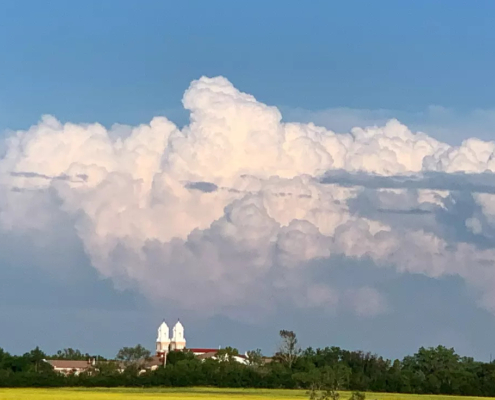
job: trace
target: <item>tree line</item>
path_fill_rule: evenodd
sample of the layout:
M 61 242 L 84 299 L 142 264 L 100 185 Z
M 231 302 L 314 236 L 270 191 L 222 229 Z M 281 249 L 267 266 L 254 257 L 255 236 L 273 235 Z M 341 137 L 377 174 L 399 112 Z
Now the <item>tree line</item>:
M 236 361 L 234 356 L 240 354 L 233 348 L 222 349 L 216 359 L 200 360 L 188 351 L 169 353 L 165 366 L 161 366 L 155 370 L 143 372 L 143 368 L 151 353 L 141 345 L 121 349 L 114 361 L 71 349 L 64 349 L 49 357 L 39 347 L 21 356 L 11 355 L 0 348 L 0 387 L 55 387 L 70 386 L 103 387 L 130 386 L 140 387 L 163 386 L 207 386 L 245 388 L 305 388 L 313 395 L 318 392 L 327 393 L 328 398 L 338 397 L 337 390 L 350 390 L 358 393 L 363 391 L 482 396 L 495 396 L 495 363 L 478 362 L 472 358 L 459 356 L 453 349 L 442 346 L 431 348 L 421 347 L 414 355 L 405 357 L 401 360 L 389 360 L 375 354 L 359 351 L 350 351 L 335 347 L 300 349 L 295 332 L 285 330 L 280 332 L 281 344 L 276 354 L 270 358 L 263 357 L 260 350 L 248 352 L 245 365 Z M 95 364 L 84 373 L 64 375 L 55 372 L 44 359 L 55 359 L 86 360 L 95 359 Z

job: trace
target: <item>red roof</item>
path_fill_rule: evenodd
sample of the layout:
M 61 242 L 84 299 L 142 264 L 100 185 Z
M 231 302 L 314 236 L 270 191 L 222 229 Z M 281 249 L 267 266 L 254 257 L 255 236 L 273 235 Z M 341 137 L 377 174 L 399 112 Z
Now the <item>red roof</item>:
M 91 363 L 87 361 L 81 360 L 46 360 L 47 364 L 48 363 L 53 366 L 52 367 L 60 369 L 74 369 L 76 370 L 87 369 L 91 367 Z
M 185 349 L 194 353 L 209 353 L 214 352 L 214 353 L 218 352 L 218 349 L 199 348 L 187 348 L 189 349 Z

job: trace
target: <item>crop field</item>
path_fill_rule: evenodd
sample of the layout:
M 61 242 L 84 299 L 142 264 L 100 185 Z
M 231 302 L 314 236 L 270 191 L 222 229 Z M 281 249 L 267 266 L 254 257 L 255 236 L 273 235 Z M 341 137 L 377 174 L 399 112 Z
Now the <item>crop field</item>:
M 84 400 L 102 400 L 107 399 L 146 400 L 165 399 L 174 400 L 195 398 L 200 399 L 244 399 L 248 400 L 269 399 L 281 399 L 294 400 L 307 398 L 305 391 L 293 390 L 272 390 L 238 389 L 193 388 L 179 389 L 130 389 L 126 388 L 116 389 L 82 389 L 67 388 L 65 389 L 0 389 L 0 400 Z M 377 393 L 366 393 L 366 400 L 467 400 L 482 399 L 475 397 L 443 396 Z M 350 397 L 350 393 L 341 392 L 341 399 L 346 400 Z

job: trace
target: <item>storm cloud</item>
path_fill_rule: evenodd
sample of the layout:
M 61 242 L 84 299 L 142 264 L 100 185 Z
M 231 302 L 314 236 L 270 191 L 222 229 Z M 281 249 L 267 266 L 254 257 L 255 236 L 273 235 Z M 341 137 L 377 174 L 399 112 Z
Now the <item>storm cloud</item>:
M 231 315 L 268 315 L 281 303 L 303 308 L 345 309 L 360 317 L 372 317 L 390 310 L 386 297 L 370 285 L 340 285 L 313 278 L 314 261 L 338 257 L 356 260 L 367 259 L 379 267 L 435 278 L 452 276 L 460 278 L 476 293 L 479 305 L 495 313 L 495 243 L 492 239 L 495 222 L 495 143 L 472 138 L 452 147 L 421 132 L 412 132 L 397 120 L 391 119 L 382 126 L 355 128 L 341 135 L 311 123 L 283 123 L 281 112 L 236 89 L 226 78 L 203 78 L 193 81 L 183 96 L 183 105 L 190 113 L 190 123 L 181 129 L 164 117 L 156 117 L 147 125 L 107 128 L 98 124 L 63 124 L 51 115 L 25 131 L 17 131 L 6 139 L 4 156 L 0 161 L 0 227 L 3 235 L 49 235 L 62 225 L 70 227 L 99 276 L 110 279 L 117 288 L 135 290 L 157 304 L 167 301 L 198 312 Z

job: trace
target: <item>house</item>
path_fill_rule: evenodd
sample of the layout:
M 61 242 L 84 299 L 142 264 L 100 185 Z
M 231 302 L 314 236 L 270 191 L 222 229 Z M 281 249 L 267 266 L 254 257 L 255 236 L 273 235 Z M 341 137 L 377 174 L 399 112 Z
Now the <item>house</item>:
M 164 357 L 160 355 L 156 355 L 145 361 L 140 370 L 139 373 L 140 374 L 144 373 L 148 371 L 153 371 L 157 369 L 161 366 L 164 366 Z
M 54 371 L 67 375 L 72 374 L 77 375 L 83 372 L 87 371 L 95 365 L 95 359 L 89 360 L 42 360 L 49 364 L 53 367 Z
M 188 348 L 190 349 L 185 349 L 191 352 L 196 356 L 198 356 L 209 353 L 214 353 L 218 352 L 219 349 L 205 348 Z
M 210 359 L 217 360 L 219 359 L 218 352 L 220 350 L 216 350 L 208 352 L 197 355 L 198 360 L 203 360 Z M 242 364 L 247 364 L 248 360 L 247 355 L 243 355 L 239 354 L 240 355 L 236 355 L 232 356 L 233 360 L 234 360 Z

